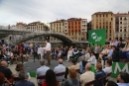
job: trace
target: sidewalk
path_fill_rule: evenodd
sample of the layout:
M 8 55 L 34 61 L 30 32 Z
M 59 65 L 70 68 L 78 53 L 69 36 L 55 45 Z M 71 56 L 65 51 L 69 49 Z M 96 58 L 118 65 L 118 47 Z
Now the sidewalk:
M 14 65 L 9 65 L 9 67 L 14 75 L 16 72 L 15 68 L 16 64 L 12 64 Z M 37 83 L 36 77 L 31 77 L 29 80 L 35 84 L 35 86 L 38 86 Z

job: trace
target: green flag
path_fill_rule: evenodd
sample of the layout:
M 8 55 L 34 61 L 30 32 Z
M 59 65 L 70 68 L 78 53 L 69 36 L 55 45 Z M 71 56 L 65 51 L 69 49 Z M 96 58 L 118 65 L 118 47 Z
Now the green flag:
M 117 62 L 113 62 L 112 67 L 112 77 L 116 77 L 115 78 L 119 75 L 120 72 L 125 72 L 129 73 L 129 64 L 127 63 Z
M 100 45 L 104 45 L 106 41 L 106 30 L 104 29 L 99 29 L 95 30 L 89 30 L 88 33 L 88 40 L 90 44 L 95 45 L 95 44 Z

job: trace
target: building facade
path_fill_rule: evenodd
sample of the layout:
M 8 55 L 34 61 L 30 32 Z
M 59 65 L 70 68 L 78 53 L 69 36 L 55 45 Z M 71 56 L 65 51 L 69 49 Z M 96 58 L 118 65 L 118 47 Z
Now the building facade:
M 22 29 L 27 29 L 27 24 L 22 22 L 18 22 L 16 25 L 16 28 L 19 29 L 24 30 Z
M 37 21 L 38 22 L 33 22 L 28 24 L 27 27 L 27 29 L 33 31 L 33 32 L 38 31 L 48 31 L 49 30 L 48 26 L 41 22 Z
M 66 35 L 72 39 L 76 41 L 86 41 L 86 37 L 87 27 L 87 20 L 86 19 L 76 18 L 69 18 L 71 19 L 63 20 L 58 20 L 50 23 L 50 25 L 51 31 L 61 33 Z
M 86 41 L 86 37 L 87 27 L 87 20 L 86 19 L 76 18 L 71 18 L 67 20 L 68 24 L 68 34 L 70 37 L 71 38 L 75 40 L 76 41 Z
M 58 20 L 50 23 L 50 30 L 53 32 L 64 33 L 65 29 L 66 20 L 62 19 L 63 20 Z
M 127 13 L 120 13 L 114 14 L 115 20 L 115 33 L 116 31 L 115 36 L 118 37 L 118 39 L 123 38 L 121 39 L 125 39 L 129 37 L 129 12 Z
M 23 31 L 23 29 L 27 31 L 38 32 L 45 31 L 49 31 L 49 27 L 43 23 L 38 21 L 37 21 L 35 22 L 34 22 L 27 24 L 20 22 L 17 23 L 15 28 L 18 29 L 22 29 Z M 40 37 L 36 38 L 28 41 L 31 42 L 37 42 L 41 43 L 42 42 L 45 40 L 45 37 Z
M 16 26 L 17 29 L 24 29 L 29 30 L 34 32 L 37 31 L 45 31 L 49 30 L 49 27 L 43 23 L 38 21 L 34 22 L 28 24 L 20 22 L 17 23 Z
M 92 17 L 92 29 L 106 29 L 106 34 L 107 40 L 113 40 L 115 37 L 114 32 L 115 34 L 115 28 L 114 24 L 115 26 L 114 19 L 114 14 L 111 12 L 97 12 L 93 14 Z
M 59 20 L 57 20 L 53 22 L 50 23 L 50 29 L 52 32 L 59 33 L 67 34 L 67 21 L 63 19 Z M 51 37 L 50 40 L 54 42 L 61 42 L 61 41 L 55 38 Z

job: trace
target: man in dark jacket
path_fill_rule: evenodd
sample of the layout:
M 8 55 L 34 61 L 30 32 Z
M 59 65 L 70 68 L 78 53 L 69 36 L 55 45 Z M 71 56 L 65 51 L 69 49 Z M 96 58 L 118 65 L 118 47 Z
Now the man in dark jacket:
M 34 83 L 31 82 L 27 80 L 28 78 L 27 74 L 23 71 L 22 70 L 19 74 L 19 78 L 20 80 L 15 83 L 15 86 L 35 86 Z
M 12 77 L 12 72 L 8 67 L 8 63 L 5 61 L 1 61 L 0 64 L 0 72 L 2 72 L 5 76 L 7 79 L 13 78 Z

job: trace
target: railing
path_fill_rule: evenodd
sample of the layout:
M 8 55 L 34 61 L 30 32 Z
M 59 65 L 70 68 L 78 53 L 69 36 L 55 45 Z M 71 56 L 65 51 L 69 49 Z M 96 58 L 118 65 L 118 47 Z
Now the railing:
M 25 33 L 28 33 L 28 34 L 22 34 L 22 36 L 19 37 L 16 37 L 16 39 L 13 40 L 10 40 L 8 39 L 11 44 L 15 44 L 20 42 L 31 37 L 33 37 L 33 36 L 37 36 L 41 34 L 42 35 L 42 34 L 48 34 L 48 35 L 58 35 L 63 37 L 69 38 L 69 40 L 72 40 L 73 41 L 71 38 L 64 34 L 63 33 L 57 33 L 57 32 L 54 32 L 50 30 L 49 31 L 38 31 L 37 29 L 36 31 L 33 31 L 31 29 L 18 29 L 14 27 L 0 27 L 1 32 L 2 30 L 5 30 L 6 31 L 6 30 L 12 32 L 14 31 L 14 32 L 18 32 L 18 31 L 22 33 L 26 32 Z M 75 42 L 77 42 L 75 41 Z M 29 33 L 28 32 L 29 32 Z
M 30 32 L 35 32 L 39 33 L 46 32 L 53 32 L 49 30 L 50 31 L 46 31 L 36 30 L 34 31 L 30 29 L 20 29 L 13 27 L 8 28 L 10 27 L 6 27 L 0 26 L 0 30 L 4 30 L 13 31 L 11 30 L 15 31 L 19 31 Z

